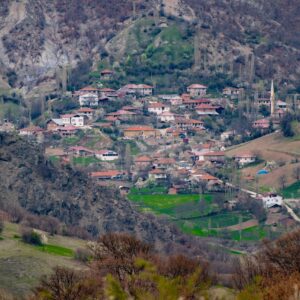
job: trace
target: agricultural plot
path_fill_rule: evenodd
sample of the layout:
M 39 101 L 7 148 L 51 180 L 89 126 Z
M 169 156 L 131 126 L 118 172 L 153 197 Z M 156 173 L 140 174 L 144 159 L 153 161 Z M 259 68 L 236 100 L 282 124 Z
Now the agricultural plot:
M 245 212 L 227 211 L 221 211 L 215 200 L 218 195 L 207 194 L 203 195 L 195 194 L 188 194 L 170 195 L 163 193 L 163 188 L 155 187 L 157 188 L 132 189 L 129 198 L 142 212 L 148 212 L 160 215 L 164 215 L 171 219 L 183 232 L 203 237 L 208 237 L 208 236 L 228 238 L 238 241 L 255 241 L 259 240 L 265 236 L 265 232 L 255 221 L 250 213 Z M 248 228 L 243 228 L 239 231 L 229 227 L 231 226 L 238 225 L 253 219 L 253 225 Z M 152 194 L 155 190 L 157 193 Z

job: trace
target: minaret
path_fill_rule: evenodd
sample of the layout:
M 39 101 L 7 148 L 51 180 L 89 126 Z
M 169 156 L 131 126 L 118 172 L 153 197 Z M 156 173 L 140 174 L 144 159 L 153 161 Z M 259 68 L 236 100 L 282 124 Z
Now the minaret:
M 274 86 L 274 82 L 272 79 L 271 88 L 270 100 L 271 104 L 271 116 L 274 116 L 275 112 L 275 95 Z

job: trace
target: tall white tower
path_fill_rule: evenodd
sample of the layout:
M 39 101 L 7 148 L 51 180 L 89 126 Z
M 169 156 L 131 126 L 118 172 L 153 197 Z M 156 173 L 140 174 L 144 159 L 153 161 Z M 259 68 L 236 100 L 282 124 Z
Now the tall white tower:
M 272 117 L 275 113 L 275 104 L 276 106 L 275 99 L 274 83 L 274 82 L 272 79 L 271 86 L 270 100 L 271 104 L 271 115 Z

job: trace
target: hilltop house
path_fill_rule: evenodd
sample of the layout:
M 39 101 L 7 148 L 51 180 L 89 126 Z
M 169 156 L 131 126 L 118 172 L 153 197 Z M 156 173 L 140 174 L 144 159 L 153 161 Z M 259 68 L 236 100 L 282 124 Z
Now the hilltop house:
M 163 113 L 164 112 L 168 112 L 170 111 L 170 107 L 163 104 L 159 102 L 157 102 L 149 104 L 148 109 L 148 110 L 150 113 L 154 113 L 159 115 Z
M 97 107 L 99 103 L 99 98 L 97 94 L 93 93 L 85 93 L 80 95 L 79 96 L 79 104 L 80 106 Z
M 74 136 L 77 132 L 79 129 L 76 127 L 72 125 L 63 125 L 65 126 L 60 126 L 57 130 L 58 134 L 63 137 L 67 137 Z
M 81 109 L 77 110 L 77 114 L 81 116 L 84 116 L 90 119 L 92 119 L 94 115 L 95 111 L 93 109 L 89 108 L 79 108 Z
M 149 85 L 141 84 L 127 84 L 121 89 L 124 91 L 128 94 L 134 94 L 138 96 L 151 96 L 153 93 L 153 87 Z
M 204 122 L 202 121 L 190 119 L 179 118 L 175 119 L 176 128 L 186 129 L 190 129 L 197 128 L 204 129 Z
M 121 120 L 130 120 L 134 118 L 137 114 L 135 112 L 124 110 L 118 110 L 118 111 L 107 114 L 108 118 L 109 116 L 112 117 L 117 118 Z
M 243 166 L 247 164 L 255 162 L 257 158 L 256 155 L 249 153 L 241 153 L 243 154 L 238 154 L 234 156 L 234 160 L 241 166 Z
M 122 180 L 126 179 L 126 175 L 127 175 L 125 171 L 111 170 L 107 170 L 103 171 L 95 172 L 90 173 L 90 175 L 93 179 L 100 180 Z
M 168 111 L 164 111 L 166 112 L 161 113 L 159 116 L 160 121 L 163 122 L 170 122 L 175 120 L 175 118 L 174 114 Z
M 75 92 L 75 95 L 79 95 L 77 96 L 88 94 L 93 94 L 99 96 L 99 89 L 95 88 L 91 86 L 86 86 L 88 87 L 85 87 L 81 89 L 80 90 Z
M 262 197 L 262 200 L 265 208 L 270 208 L 276 206 L 282 206 L 283 202 L 283 197 L 280 196 L 274 193 L 271 193 L 267 195 Z
M 153 159 L 151 157 L 144 155 L 143 156 L 139 156 L 135 158 L 135 166 L 140 168 L 144 168 L 150 166 L 152 163 Z
M 47 131 L 51 132 L 55 132 L 56 131 L 62 126 L 64 126 L 64 123 L 62 119 L 50 119 L 52 120 L 48 120 L 46 124 L 47 128 Z
M 164 169 L 174 166 L 176 163 L 175 159 L 173 158 L 159 158 L 154 161 L 153 166 L 158 169 Z
M 68 150 L 68 155 L 72 155 L 82 157 L 89 157 L 94 156 L 94 151 L 85 147 L 81 146 L 73 146 L 75 147 L 70 147 Z
M 22 129 L 20 129 L 19 134 L 22 136 L 37 136 L 41 134 L 43 134 L 44 131 L 45 130 L 37 126 L 30 126 Z
M 167 175 L 165 171 L 162 169 L 152 169 L 154 170 L 150 171 L 148 175 L 149 179 L 159 180 L 163 180 L 167 179 Z
M 73 114 L 64 114 L 66 115 L 61 115 L 61 118 L 64 125 L 72 125 L 76 127 L 82 127 L 86 125 L 87 117 L 85 115 Z
M 197 105 L 196 110 L 196 112 L 200 115 L 205 116 L 209 116 L 218 115 L 218 112 L 215 110 L 218 108 L 210 104 L 199 104 L 201 105 Z
M 225 96 L 236 97 L 240 95 L 242 93 L 243 89 L 241 88 L 226 87 L 225 89 L 224 87 L 222 94 Z
M 98 151 L 95 151 L 95 157 L 101 160 L 106 161 L 110 161 L 117 160 L 119 157 L 118 153 L 114 152 L 116 151 L 108 150 L 102 150 Z
M 269 129 L 270 125 L 270 121 L 267 119 L 261 119 L 254 121 L 252 124 L 253 128 L 265 130 Z
M 149 126 L 141 125 L 134 125 L 136 126 L 131 126 L 124 129 L 124 137 L 131 138 L 139 137 L 143 138 L 154 137 L 156 136 L 156 131 L 153 127 Z
M 101 79 L 106 80 L 111 80 L 113 76 L 114 72 L 112 70 L 106 69 L 104 71 L 103 69 L 100 73 L 101 77 Z
M 224 162 L 225 158 L 225 153 L 221 151 L 215 151 L 211 152 L 208 152 L 198 153 L 198 160 L 201 161 L 209 161 L 213 163 L 217 163 Z
M 199 97 L 199 96 L 201 97 L 206 95 L 207 90 L 207 86 L 199 84 L 194 84 L 190 85 L 187 89 L 188 94 L 189 93 L 191 97 Z

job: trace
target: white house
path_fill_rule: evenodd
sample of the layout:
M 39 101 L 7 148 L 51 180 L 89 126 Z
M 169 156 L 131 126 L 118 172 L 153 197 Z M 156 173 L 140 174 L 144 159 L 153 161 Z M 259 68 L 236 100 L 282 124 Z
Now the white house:
M 256 155 L 249 153 L 242 153 L 244 154 L 239 154 L 234 156 L 235 161 L 241 166 L 255 162 L 257 157 L 256 156 Z
M 148 85 L 142 84 L 127 84 L 121 89 L 123 90 L 130 94 L 135 94 L 141 96 L 151 96 L 153 93 L 153 87 Z
M 93 93 L 84 93 L 80 95 L 79 96 L 79 102 L 80 106 L 89 106 L 94 107 L 98 106 L 99 100 L 99 98 L 97 94 Z
M 86 122 L 87 118 L 85 115 L 75 114 L 64 114 L 66 115 L 61 115 L 61 119 L 64 126 L 69 125 L 71 125 L 77 127 L 81 127 L 86 125 Z
M 166 112 L 161 113 L 159 116 L 160 121 L 163 122 L 170 122 L 175 120 L 175 118 L 174 114 L 168 111 L 164 111 Z
M 190 85 L 187 89 L 188 94 L 189 93 L 191 97 L 196 97 L 200 96 L 201 97 L 206 95 L 207 90 L 207 86 L 199 84 L 194 84 Z
M 77 114 L 80 115 L 85 116 L 90 119 L 92 119 L 94 115 L 95 111 L 93 109 L 89 108 L 79 108 L 81 109 L 77 110 Z
M 75 117 L 75 114 L 63 114 L 65 115 L 61 115 L 60 117 L 62 121 L 62 124 L 65 125 L 71 125 L 71 119 L 74 115 Z
M 115 152 L 110 150 L 101 150 L 99 151 L 95 151 L 95 157 L 101 160 L 106 161 L 110 161 L 117 160 L 119 158 L 118 153 Z
M 149 104 L 148 109 L 148 110 L 150 113 L 154 113 L 158 115 L 162 114 L 164 112 L 168 112 L 170 111 L 170 107 L 158 102 L 153 103 Z
M 283 201 L 283 197 L 280 196 L 274 193 L 271 193 L 266 196 L 262 197 L 262 200 L 265 208 L 270 208 L 274 206 L 282 206 Z
M 71 118 L 71 125 L 75 126 L 76 127 L 82 127 L 86 125 L 86 121 L 87 117 L 83 115 L 82 115 L 77 114 L 72 117 Z
M 148 175 L 149 177 L 149 179 L 159 180 L 163 180 L 167 179 L 167 175 L 164 170 L 160 169 L 155 169 L 151 171 L 150 171 Z

